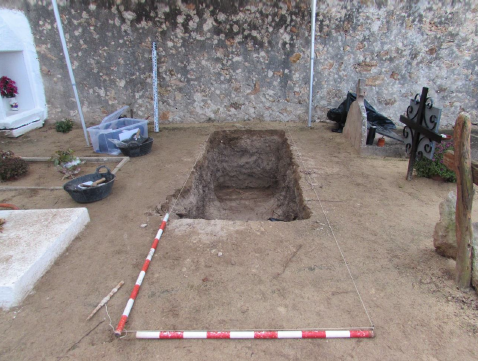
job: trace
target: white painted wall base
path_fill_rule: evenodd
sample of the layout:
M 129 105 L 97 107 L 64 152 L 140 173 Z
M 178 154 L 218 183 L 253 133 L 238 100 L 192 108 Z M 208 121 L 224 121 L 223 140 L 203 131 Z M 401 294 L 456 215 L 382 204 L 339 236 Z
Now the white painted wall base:
M 3 231 L 0 235 L 0 307 L 6 309 L 19 305 L 24 298 L 30 293 L 38 279 L 48 270 L 56 259 L 68 246 L 71 242 L 83 229 L 90 220 L 87 208 L 72 208 L 68 209 L 16 210 L 0 211 L 0 217 L 6 220 Z
M 44 122 L 47 117 L 47 108 L 40 68 L 32 33 L 27 19 L 22 12 L 13 10 L 0 9 L 0 76 L 7 76 L 16 82 L 19 93 L 16 97 L 19 104 L 19 111 L 10 111 L 8 103 L 4 98 L 0 103 L 0 130 L 7 130 L 6 135 L 15 137 L 23 134 L 30 130 L 43 126 Z

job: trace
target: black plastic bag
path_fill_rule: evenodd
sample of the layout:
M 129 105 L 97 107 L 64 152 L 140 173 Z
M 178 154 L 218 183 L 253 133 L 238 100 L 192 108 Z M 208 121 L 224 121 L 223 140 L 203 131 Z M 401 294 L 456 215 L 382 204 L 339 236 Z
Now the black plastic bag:
M 356 99 L 356 94 L 354 93 L 348 92 L 345 100 L 340 104 L 338 108 L 330 109 L 327 113 L 327 118 L 338 123 L 343 127 L 345 124 L 348 112 L 351 105 Z M 383 128 L 385 130 L 392 130 L 396 129 L 396 125 L 388 118 L 381 114 L 377 112 L 373 106 L 365 100 L 364 100 L 367 116 L 367 120 L 369 124 L 375 126 Z

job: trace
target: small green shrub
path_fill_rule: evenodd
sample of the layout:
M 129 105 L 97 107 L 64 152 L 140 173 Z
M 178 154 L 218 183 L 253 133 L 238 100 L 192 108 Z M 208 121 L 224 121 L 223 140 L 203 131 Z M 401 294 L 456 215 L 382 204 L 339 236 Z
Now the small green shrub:
M 66 150 L 60 150 L 56 151 L 54 155 L 49 159 L 53 163 L 58 171 L 64 174 L 63 179 L 68 178 L 72 178 L 81 171 L 80 165 L 84 164 L 79 158 L 74 155 L 74 152 L 71 148 Z
M 71 148 L 66 150 L 59 150 L 55 152 L 55 154 L 49 159 L 55 164 L 53 165 L 58 166 L 64 163 L 68 163 L 72 161 L 77 157 L 74 156 L 74 152 Z
M 61 121 L 57 121 L 55 124 L 55 128 L 57 132 L 67 133 L 72 130 L 74 122 L 70 119 L 66 118 L 65 119 Z
M 442 178 L 445 182 L 456 182 L 456 174 L 452 171 L 447 168 L 443 163 L 444 153 L 449 150 L 454 150 L 453 142 L 449 142 L 445 143 L 441 143 L 436 146 L 434 155 L 432 160 L 424 157 L 416 161 L 414 165 L 414 169 L 416 170 L 417 176 L 422 177 L 430 178 L 434 176 L 438 176 Z
M 15 156 L 13 152 L 9 151 L 0 151 L 0 179 L 4 181 L 16 179 L 23 175 L 27 173 L 28 169 L 28 163 L 24 160 L 19 157 Z

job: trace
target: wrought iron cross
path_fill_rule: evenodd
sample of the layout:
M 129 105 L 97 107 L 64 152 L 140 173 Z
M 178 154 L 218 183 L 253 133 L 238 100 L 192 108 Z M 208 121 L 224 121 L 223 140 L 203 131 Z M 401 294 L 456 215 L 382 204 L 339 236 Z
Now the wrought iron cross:
M 409 107 L 407 109 L 407 117 L 400 115 L 400 121 L 406 125 L 403 130 L 403 134 L 405 138 L 406 150 L 410 156 L 406 180 L 411 180 L 415 161 L 418 155 L 420 157 L 424 156 L 430 159 L 434 158 L 435 142 L 440 143 L 442 139 L 438 132 L 441 114 L 441 109 L 433 108 L 433 99 L 427 98 L 428 88 L 423 87 L 421 95 L 416 94 L 415 99 L 411 99 Z

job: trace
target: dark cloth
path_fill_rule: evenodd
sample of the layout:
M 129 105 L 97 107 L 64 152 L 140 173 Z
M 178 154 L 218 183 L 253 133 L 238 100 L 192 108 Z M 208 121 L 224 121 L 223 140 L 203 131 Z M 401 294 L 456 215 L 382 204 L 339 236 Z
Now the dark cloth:
M 356 100 L 356 94 L 348 91 L 346 99 L 337 107 L 339 108 L 330 109 L 327 114 L 327 119 L 337 122 L 342 128 L 345 124 L 348 112 L 352 103 Z M 397 129 L 395 125 L 390 119 L 379 113 L 375 109 L 371 104 L 364 100 L 367 116 L 367 121 L 371 125 L 383 128 L 385 130 L 392 130 Z

